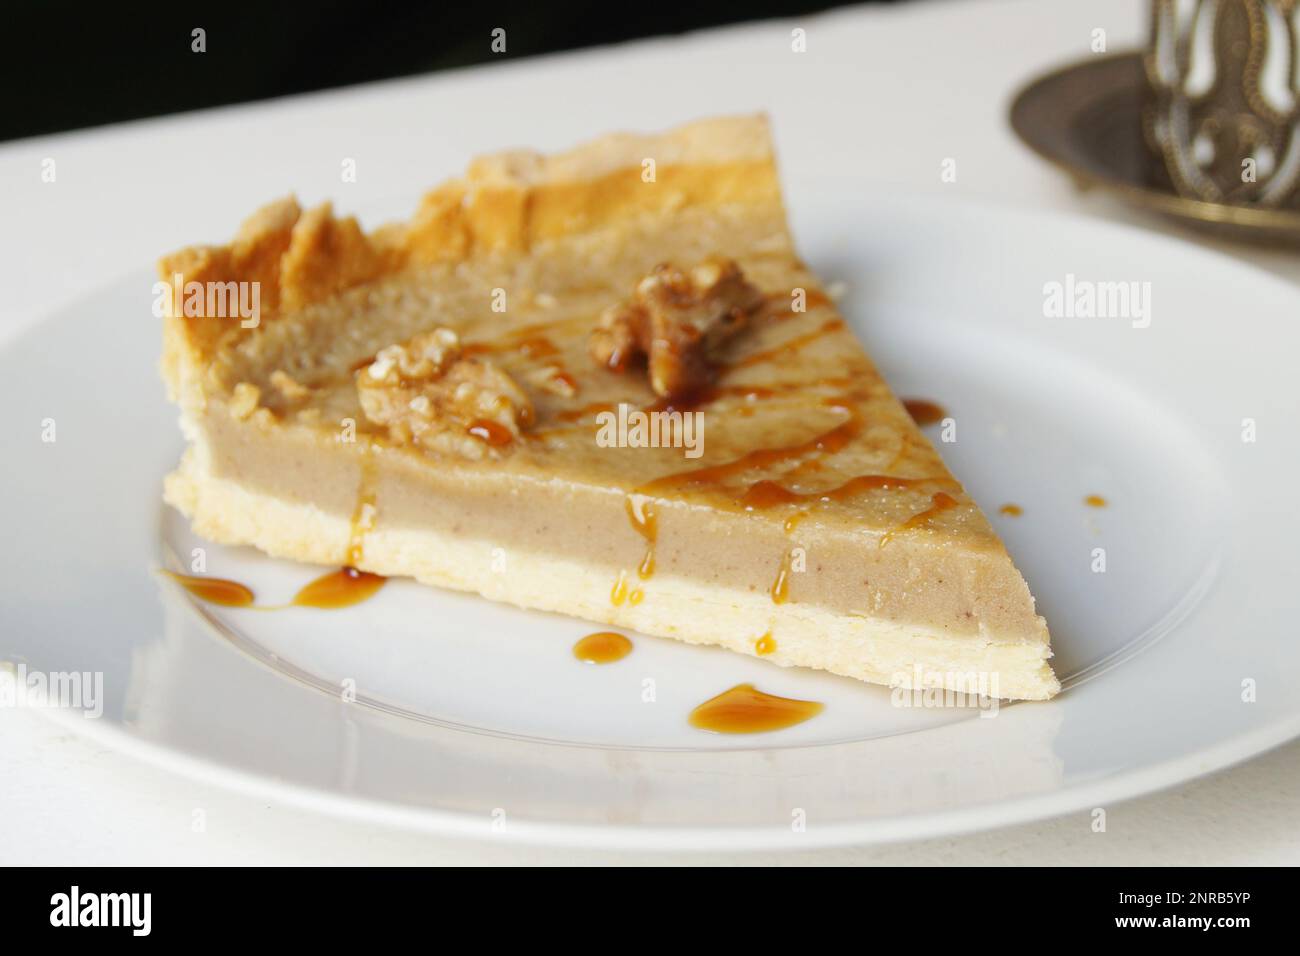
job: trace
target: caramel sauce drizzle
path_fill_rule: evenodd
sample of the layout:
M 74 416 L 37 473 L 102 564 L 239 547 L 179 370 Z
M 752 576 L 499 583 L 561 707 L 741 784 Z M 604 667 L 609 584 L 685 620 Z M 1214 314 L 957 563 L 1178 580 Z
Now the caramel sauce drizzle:
M 878 489 L 887 490 L 913 488 L 928 484 L 957 488 L 957 483 L 948 479 L 932 477 L 908 478 L 886 475 L 863 475 L 850 478 L 839 486 L 821 491 L 805 493 L 794 492 L 771 480 L 762 480 L 749 487 L 740 499 L 742 506 L 748 511 L 767 509 L 782 504 L 809 502 L 824 503 L 849 499 L 865 491 Z
M 616 411 L 617 406 L 614 402 L 604 401 L 602 402 L 590 403 L 577 408 L 558 412 L 555 417 L 559 421 L 567 423 L 575 422 L 607 411 L 611 412 Z
M 755 651 L 758 656 L 766 656 L 775 652 L 777 646 L 770 630 L 755 640 Z
M 826 294 L 816 289 L 805 289 L 804 309 L 797 311 L 793 308 L 793 291 L 776 292 L 768 294 L 765 298 L 770 305 L 774 307 L 770 314 L 772 321 L 784 321 L 806 313 L 814 309 L 833 306 L 833 302 Z
M 374 526 L 375 500 L 373 489 L 373 462 L 367 457 L 361 460 L 356 504 L 350 518 L 346 565 L 338 570 L 322 575 L 301 588 L 287 607 L 292 606 L 332 609 L 355 605 L 373 596 L 386 582 L 386 577 L 356 569 L 364 554 L 364 538 Z M 234 607 L 253 607 L 254 594 L 247 586 L 229 580 L 165 572 L 198 598 L 210 603 Z M 283 607 L 261 607 L 256 610 L 279 610 Z
M 916 424 L 923 427 L 940 422 L 947 416 L 946 410 L 940 404 L 924 399 L 904 399 L 903 404 L 908 413 Z
M 896 528 L 883 535 L 880 541 L 881 548 L 897 534 L 912 530 L 927 525 L 931 519 L 941 513 L 958 506 L 959 502 L 953 497 L 943 492 L 937 492 L 932 497 L 930 507 L 908 519 Z
M 558 369 L 549 377 L 554 381 L 560 382 L 575 394 L 580 390 L 579 384 L 574 377 L 562 369 Z
M 812 382 L 787 382 L 761 386 L 750 384 L 714 385 L 697 391 L 690 395 L 673 398 L 663 398 L 639 408 L 644 412 L 694 411 L 727 397 L 738 397 L 749 403 L 775 398 L 816 386 L 847 387 L 852 381 L 845 376 Z M 576 422 L 603 412 L 616 411 L 617 402 L 601 401 L 558 412 L 555 417 L 559 421 L 567 423 Z
M 638 576 L 642 579 L 648 579 L 653 575 L 655 567 L 654 547 L 650 546 L 646 551 L 642 561 L 637 569 Z
M 387 583 L 385 577 L 346 566 L 315 579 L 298 591 L 291 603 L 296 606 L 324 609 L 334 609 L 355 605 L 368 599 Z
M 367 456 L 361 460 L 356 503 L 350 519 L 349 532 L 349 540 L 346 555 L 346 565 L 354 567 L 360 564 L 364 553 L 364 538 L 373 528 L 376 511 L 375 496 L 372 487 L 374 479 L 374 467 L 371 459 Z
M 169 571 L 163 572 L 196 597 L 206 602 L 229 607 L 250 607 L 254 601 L 254 595 L 251 589 L 242 584 L 231 580 L 201 576 L 185 575 Z
M 530 359 L 548 357 L 558 354 L 559 350 L 549 338 L 536 333 L 538 326 L 530 326 L 518 330 L 502 339 L 491 341 L 480 341 L 468 343 L 462 347 L 461 354 L 466 357 L 515 351 Z
M 844 421 L 803 442 L 781 447 L 757 449 L 728 462 L 664 476 L 650 482 L 640 490 L 651 493 L 686 487 L 718 485 L 750 470 L 766 469 L 789 462 L 806 459 L 796 467 L 800 471 L 841 450 L 860 434 L 864 422 L 851 394 L 826 399 L 823 404 L 846 414 Z M 932 496 L 930 507 L 881 538 L 882 547 L 894 534 L 926 524 L 935 515 L 956 506 L 957 502 L 947 491 L 959 493 L 962 487 L 954 479 L 934 476 L 907 478 L 885 474 L 855 476 L 832 488 L 814 492 L 796 492 L 770 479 L 762 479 L 747 487 L 738 498 L 738 504 L 747 511 L 763 510 L 781 505 L 820 504 L 845 500 L 870 490 L 914 489 L 927 486 L 943 489 Z M 782 604 L 788 593 L 788 568 L 783 567 L 771 589 L 774 602 Z M 790 534 L 809 512 L 803 511 L 790 516 L 785 523 L 785 531 Z M 906 454 L 906 446 L 895 459 Z
M 781 605 L 787 602 L 789 598 L 789 585 L 792 572 L 792 563 L 793 551 L 787 551 L 784 555 L 776 576 L 769 590 L 770 595 L 774 604 Z
M 845 324 L 843 319 L 837 317 L 827 321 L 817 328 L 791 338 L 775 346 L 752 353 L 728 363 L 725 371 L 729 372 L 791 355 L 828 334 L 844 328 Z
M 848 418 L 832 428 L 803 442 L 783 447 L 757 449 L 729 462 L 683 472 L 673 473 L 651 481 L 643 489 L 646 493 L 704 484 L 716 484 L 750 470 L 767 468 L 814 453 L 833 454 L 843 449 L 863 429 L 859 413 L 845 403 L 838 402 L 833 406 L 848 411 Z
M 476 419 L 466 427 L 466 433 L 478 439 L 491 447 L 502 447 L 510 444 L 513 440 L 513 433 L 506 427 L 488 419 Z
M 611 604 L 616 607 L 621 606 L 627 600 L 628 594 L 627 571 L 621 570 L 617 579 L 611 591 L 610 596 Z
M 653 575 L 655 564 L 655 546 L 657 538 L 657 518 L 651 501 L 646 497 L 633 494 L 625 498 L 625 508 L 632 527 L 646 542 L 647 548 L 641 563 L 636 571 L 641 579 L 648 579 Z
M 615 632 L 596 632 L 583 637 L 573 647 L 573 656 L 584 662 L 594 664 L 605 664 L 615 662 L 624 658 L 633 650 L 633 643 L 625 636 Z
M 696 728 L 716 733 L 734 734 L 757 733 L 779 730 L 799 724 L 821 713 L 825 706 L 819 702 L 779 697 L 757 690 L 752 684 L 739 684 L 698 706 L 689 714 L 689 723 Z

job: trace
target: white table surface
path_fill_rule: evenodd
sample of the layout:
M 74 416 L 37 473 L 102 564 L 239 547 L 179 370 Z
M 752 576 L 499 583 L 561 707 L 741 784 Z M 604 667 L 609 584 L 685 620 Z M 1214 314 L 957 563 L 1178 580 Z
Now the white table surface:
M 470 155 L 511 145 L 560 148 L 609 129 L 655 129 L 711 113 L 765 110 L 773 117 L 782 165 L 802 176 L 851 171 L 880 190 L 957 193 L 1129 222 L 1187 237 L 1180 227 L 1151 220 L 1099 195 L 1082 195 L 1018 144 L 1005 121 L 1010 93 L 1035 72 L 1089 55 L 1093 29 L 1104 28 L 1111 51 L 1138 45 L 1145 27 L 1145 4 L 1136 0 L 934 0 L 891 8 L 864 8 L 483 67 L 0 145 L 0 344 L 43 314 L 184 244 L 229 238 L 244 213 L 292 189 L 307 204 L 331 198 L 341 210 L 388 207 L 461 170 Z M 188 779 L 67 733 L 34 711 L 0 709 L 0 863 L 527 863 L 634 862 L 1295 864 L 1300 861 L 1300 741 L 1188 785 L 1109 808 L 1107 833 L 1095 834 L 1086 813 L 964 837 L 811 853 L 647 857 L 457 842 L 325 817 Z M 1209 243 L 1300 284 L 1300 255 Z M 791 53 L 790 30 L 807 30 L 807 53 Z M 956 159 L 957 182 L 940 183 L 940 164 Z M 340 183 L 345 158 L 356 160 L 357 182 Z M 55 160 L 56 182 L 41 182 L 45 159 Z M 190 830 L 195 808 L 206 814 L 205 833 Z M 209 46 L 239 40 L 209 33 Z

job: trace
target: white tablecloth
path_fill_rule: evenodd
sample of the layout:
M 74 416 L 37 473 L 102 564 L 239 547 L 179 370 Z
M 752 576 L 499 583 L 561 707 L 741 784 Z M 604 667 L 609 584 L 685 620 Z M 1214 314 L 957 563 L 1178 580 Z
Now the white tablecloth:
M 1089 55 L 1095 28 L 1103 28 L 1112 51 L 1141 43 L 1146 5 L 1135 0 L 935 0 L 902 6 L 865 8 L 547 57 L 0 145 L 0 343 L 54 308 L 183 244 L 227 238 L 244 212 L 291 189 L 307 204 L 331 197 L 340 209 L 391 208 L 461 168 L 470 154 L 513 145 L 559 148 L 609 129 L 654 129 L 712 113 L 765 110 L 773 116 L 782 164 L 803 174 L 851 172 L 882 190 L 952 190 L 1015 204 L 1061 208 L 1181 234 L 1179 227 L 1151 221 L 1101 196 L 1081 195 L 1015 141 L 1005 121 L 1009 95 L 1023 80 L 1044 68 Z M 0 709 L 0 863 L 154 863 L 619 862 L 635 857 L 455 842 L 335 820 L 188 780 L 63 732 L 34 712 Z M 1087 813 L 961 838 L 826 852 L 732 856 L 736 862 L 1033 863 L 1300 863 L 1300 743 L 1294 743 L 1227 772 L 1109 809 L 1107 833 L 1094 834 Z M 1222 249 L 1300 283 L 1300 255 L 1221 245 Z M 940 184 L 941 162 L 957 160 L 957 183 Z M 807 52 L 791 52 L 791 29 L 807 30 Z M 340 183 L 343 160 L 356 160 L 357 182 Z M 206 832 L 190 831 L 195 808 L 206 811 Z M 56 182 L 41 182 L 45 159 L 55 160 Z M 209 45 L 239 40 L 215 35 Z

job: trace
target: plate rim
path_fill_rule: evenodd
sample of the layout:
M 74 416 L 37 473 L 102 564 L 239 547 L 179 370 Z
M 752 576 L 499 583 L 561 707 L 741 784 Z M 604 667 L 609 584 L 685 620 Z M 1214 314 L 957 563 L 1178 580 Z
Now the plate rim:
M 504 838 L 534 845 L 673 850 L 791 849 L 890 842 L 952 835 L 1060 816 L 1097 803 L 1131 799 L 1195 779 L 1250 758 L 1300 736 L 1300 711 L 1295 711 L 1203 748 L 1094 781 L 1074 784 L 1038 794 L 996 800 L 972 806 L 821 824 L 794 836 L 788 827 L 706 827 L 513 821 Z M 430 807 L 417 807 L 284 780 L 230 765 L 132 734 L 127 725 L 86 721 L 75 711 L 48 711 L 55 720 L 67 719 L 75 732 L 111 744 L 114 749 L 147 762 L 246 793 L 273 796 L 305 809 L 447 836 L 488 836 L 490 831 L 480 816 Z M 1292 284 L 1258 266 L 1181 238 L 1154 234 L 1135 225 L 1105 221 L 1065 211 L 1045 211 L 962 197 L 960 206 L 1031 221 L 1074 224 L 1095 229 L 1118 231 L 1156 244 L 1169 243 L 1208 256 L 1232 268 L 1247 270 L 1279 292 L 1296 299 L 1300 293 Z M 37 319 L 0 347 L 4 349 L 46 334 L 47 317 L 67 310 L 64 304 Z M 938 203 L 932 194 L 907 195 L 872 195 L 876 201 Z M 78 301 L 123 281 L 120 277 L 79 295 Z

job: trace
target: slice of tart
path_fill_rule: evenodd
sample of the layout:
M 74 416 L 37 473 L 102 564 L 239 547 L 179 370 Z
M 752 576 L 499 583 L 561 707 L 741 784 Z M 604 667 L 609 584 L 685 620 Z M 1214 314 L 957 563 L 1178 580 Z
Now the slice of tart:
M 161 260 L 161 278 L 174 286 L 165 323 L 163 372 L 190 444 L 164 495 L 213 541 L 254 546 L 274 556 L 415 579 L 508 602 L 885 684 L 971 690 L 973 678 L 1001 698 L 1047 698 L 1056 693 L 1047 628 L 1000 540 L 881 377 L 791 245 L 765 119 L 743 116 L 700 122 L 654 136 L 611 135 L 557 156 L 512 151 L 476 160 L 465 175 L 428 193 L 410 221 L 364 233 L 355 220 L 285 199 L 254 214 L 230 245 L 189 248 Z

